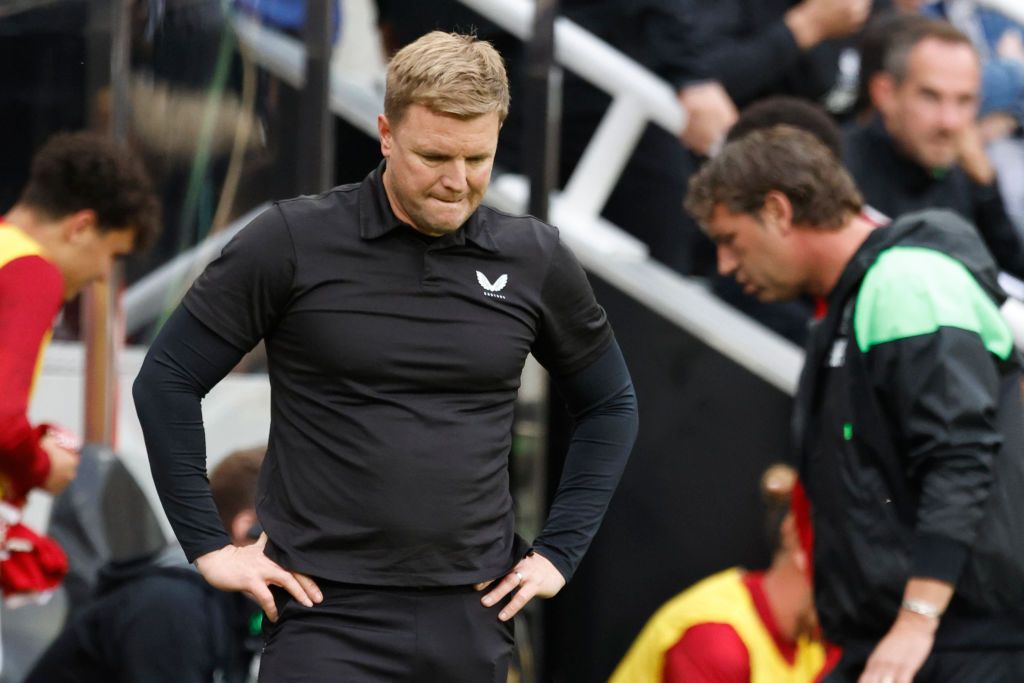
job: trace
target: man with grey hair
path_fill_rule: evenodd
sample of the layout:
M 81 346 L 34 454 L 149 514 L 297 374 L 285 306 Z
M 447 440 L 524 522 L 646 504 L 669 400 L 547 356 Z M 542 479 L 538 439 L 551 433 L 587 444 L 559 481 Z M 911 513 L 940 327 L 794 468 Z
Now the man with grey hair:
M 1007 213 L 994 168 L 988 158 L 976 119 L 980 102 L 981 66 L 975 49 L 967 37 L 946 21 L 918 18 L 891 26 L 891 34 L 881 39 L 885 46 L 881 72 L 871 75 L 866 88 L 877 114 L 870 122 L 850 130 L 844 142 L 844 162 L 870 205 L 891 217 L 926 208 L 951 208 L 976 226 L 1000 268 L 1019 278 L 1024 278 L 1024 245 Z
M 513 645 L 512 617 L 534 596 L 551 597 L 570 579 L 595 533 L 626 463 L 637 429 L 636 402 L 629 374 L 603 310 L 596 302 L 585 274 L 554 228 L 531 217 L 515 217 L 481 206 L 509 96 L 503 60 L 489 44 L 467 36 L 432 32 L 398 52 L 388 66 L 384 113 L 377 118 L 384 161 L 363 182 L 275 204 L 239 234 L 194 285 L 151 348 L 133 390 L 159 494 L 184 551 L 213 586 L 252 593 L 269 617 L 260 680 L 504 681 Z M 257 506 L 265 535 L 252 548 L 233 547 L 222 532 L 206 485 L 200 398 L 263 338 L 270 366 L 272 424 Z M 548 520 L 531 546 L 517 537 L 508 477 L 513 409 L 524 361 L 530 352 L 546 367 L 576 423 Z

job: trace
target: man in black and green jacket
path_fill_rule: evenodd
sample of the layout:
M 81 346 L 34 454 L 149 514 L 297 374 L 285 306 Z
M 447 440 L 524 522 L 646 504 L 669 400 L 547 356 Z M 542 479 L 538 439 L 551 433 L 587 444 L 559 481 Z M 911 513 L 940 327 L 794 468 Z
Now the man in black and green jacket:
M 1024 681 L 1024 418 L 1020 392 L 1021 365 L 1011 334 L 999 311 L 1005 296 L 996 282 L 997 268 L 972 226 L 948 211 L 926 211 L 905 216 L 882 228 L 864 216 L 861 195 L 834 155 L 807 133 L 782 126 L 757 132 L 729 145 L 691 182 L 687 204 L 717 245 L 719 271 L 734 276 L 747 292 L 769 302 L 806 293 L 825 299 L 828 312 L 811 333 L 794 412 L 794 441 L 812 508 L 816 604 L 826 636 L 843 647 L 843 659 L 828 680 L 866 683 L 963 682 L 1006 683 Z

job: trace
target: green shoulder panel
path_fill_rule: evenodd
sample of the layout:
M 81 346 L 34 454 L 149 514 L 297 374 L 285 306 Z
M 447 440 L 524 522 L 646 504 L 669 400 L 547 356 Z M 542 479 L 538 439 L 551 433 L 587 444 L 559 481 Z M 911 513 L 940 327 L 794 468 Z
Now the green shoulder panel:
M 1002 359 L 1008 358 L 1013 349 L 1013 337 L 998 308 L 962 263 L 936 250 L 919 247 L 893 247 L 883 252 L 867 272 L 857 296 L 854 324 L 854 332 L 859 349 L 864 352 L 879 344 L 934 332 L 941 327 L 954 327 L 979 334 L 988 351 Z

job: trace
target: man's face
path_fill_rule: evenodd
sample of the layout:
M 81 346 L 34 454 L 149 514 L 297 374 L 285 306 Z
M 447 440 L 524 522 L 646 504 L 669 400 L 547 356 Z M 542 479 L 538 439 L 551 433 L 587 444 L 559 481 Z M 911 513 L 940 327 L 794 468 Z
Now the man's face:
M 929 38 L 918 43 L 908 55 L 907 74 L 903 83 L 895 83 L 887 74 L 880 77 L 887 80 L 878 103 L 886 128 L 903 151 L 919 164 L 928 169 L 948 168 L 956 162 L 959 154 L 959 138 L 974 121 L 977 113 L 980 84 L 980 68 L 974 51 L 966 45 Z
M 716 243 L 718 271 L 721 275 L 734 277 L 746 293 L 766 302 L 788 300 L 797 297 L 802 292 L 802 283 L 794 256 L 794 241 L 785 235 L 774 219 L 746 213 L 734 213 L 722 203 L 716 205 L 710 219 L 705 226 L 706 233 Z
M 437 236 L 456 231 L 478 207 L 489 184 L 500 126 L 498 113 L 490 113 L 466 120 L 434 112 L 424 106 L 414 104 L 407 110 L 399 123 L 393 127 L 384 114 L 378 117 L 382 154 L 387 160 L 384 181 L 392 207 L 399 219 L 425 234 Z
M 129 228 L 110 230 L 102 233 L 94 225 L 82 229 L 72 239 L 71 246 L 60 267 L 64 278 L 66 299 L 72 298 L 88 284 L 105 279 L 111 268 L 115 258 L 129 254 L 134 249 L 135 231 Z

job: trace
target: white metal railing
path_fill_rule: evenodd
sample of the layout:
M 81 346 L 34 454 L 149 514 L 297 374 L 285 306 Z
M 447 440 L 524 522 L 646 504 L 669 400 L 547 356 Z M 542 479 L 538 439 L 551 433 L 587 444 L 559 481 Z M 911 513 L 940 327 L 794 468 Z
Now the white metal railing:
M 205 266 L 216 257 L 231 238 L 243 227 L 270 205 L 264 204 L 247 213 L 191 249 L 180 254 L 170 261 L 147 275 L 126 290 L 123 300 L 126 333 L 132 335 L 154 320 L 164 311 L 174 306 Z
M 556 61 L 613 97 L 613 102 L 566 186 L 561 200 L 574 211 L 590 217 L 598 216 L 649 120 L 678 136 L 686 126 L 686 113 L 671 86 L 648 70 L 567 18 L 558 16 L 554 23 Z M 460 0 L 466 5 L 523 40 L 529 40 L 532 34 L 535 4 L 529 0 Z

